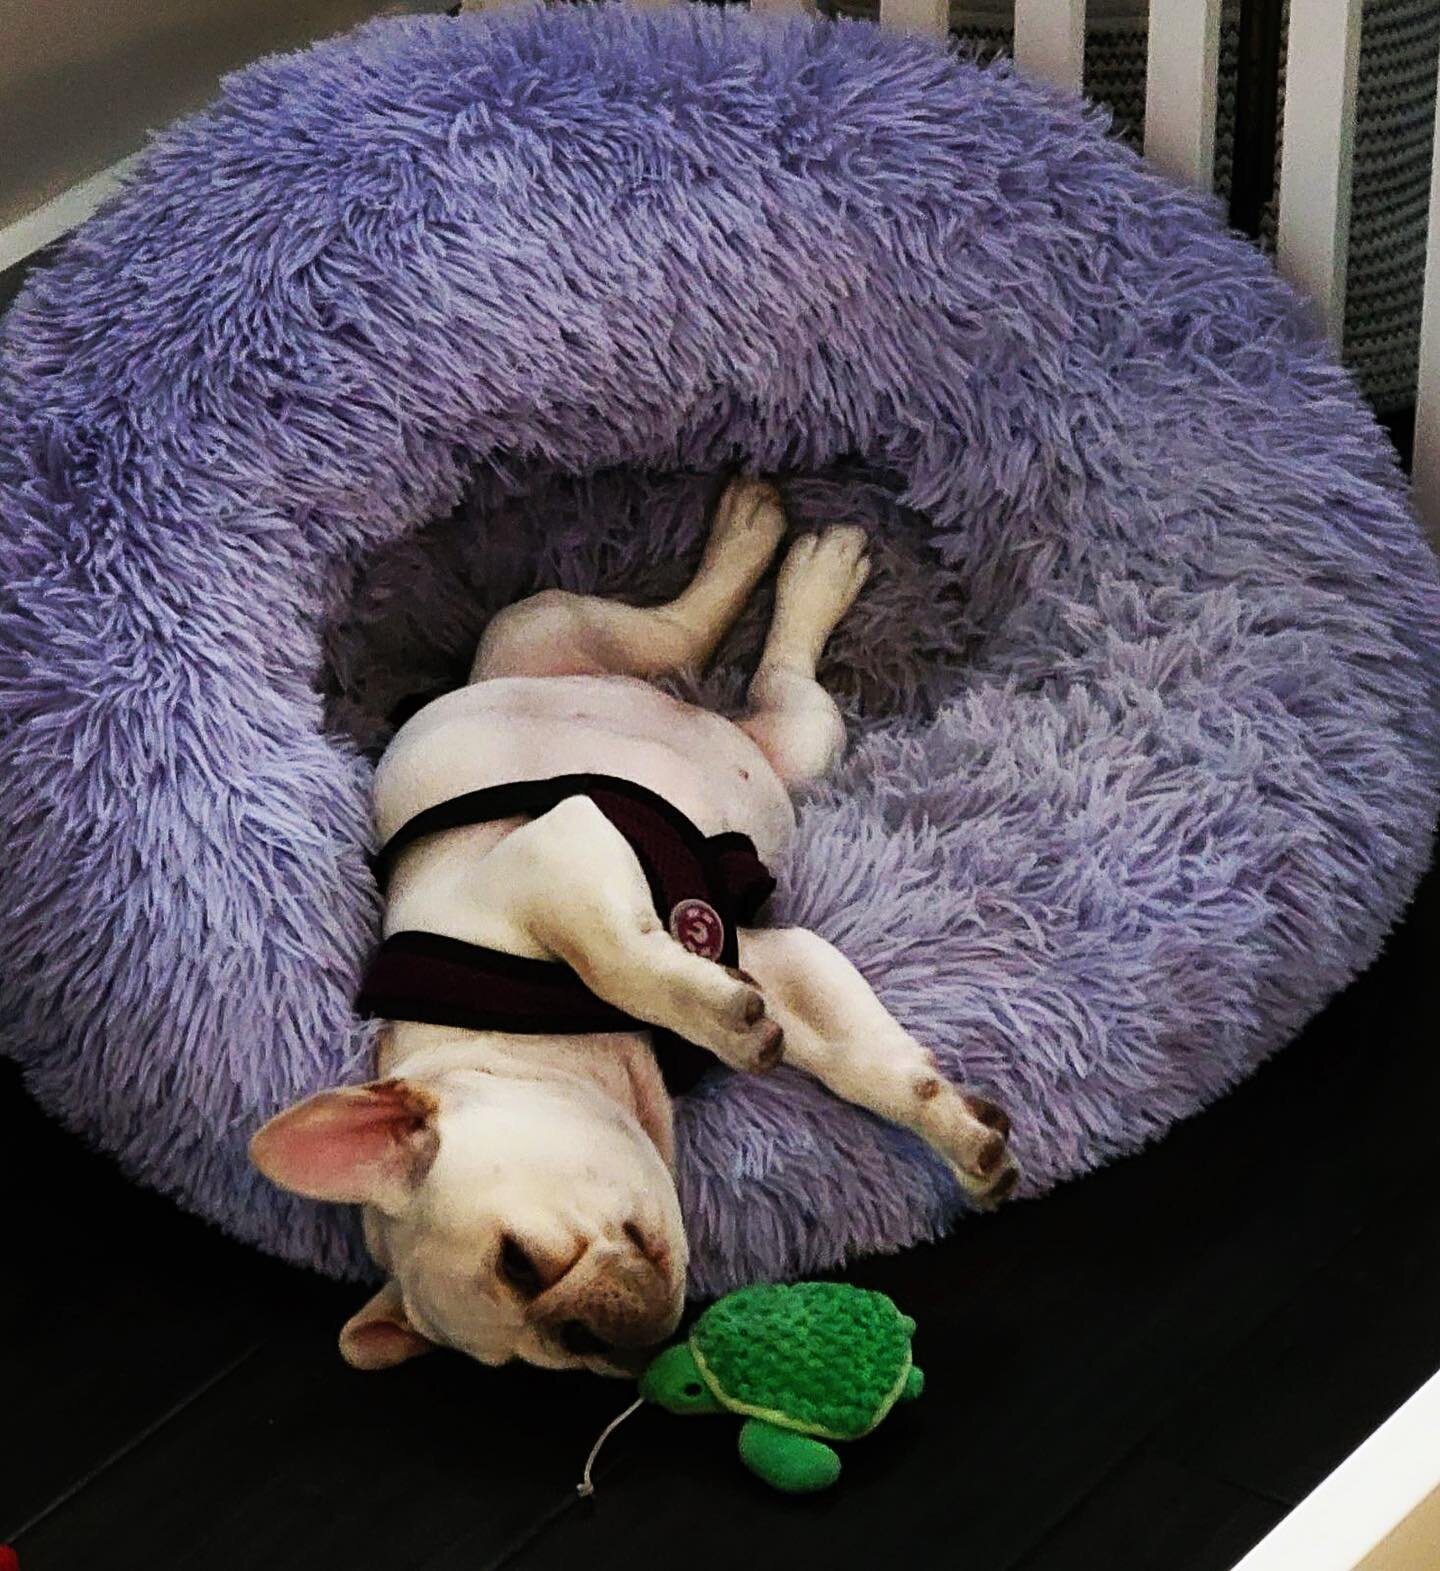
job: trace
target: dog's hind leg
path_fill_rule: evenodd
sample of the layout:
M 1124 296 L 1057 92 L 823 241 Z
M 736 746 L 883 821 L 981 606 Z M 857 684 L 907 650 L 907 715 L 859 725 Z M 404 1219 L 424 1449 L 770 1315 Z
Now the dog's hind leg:
M 648 678 L 681 668 L 702 666 L 743 609 L 778 546 L 787 524 L 778 493 L 766 482 L 742 478 L 731 483 L 718 503 L 700 565 L 693 580 L 675 600 L 649 609 L 556 589 L 545 590 L 505 609 L 492 620 L 482 637 L 471 675 L 472 682 L 507 676 L 619 675 Z
M 777 581 L 775 610 L 761 659 L 748 691 L 749 712 L 738 724 L 763 751 L 782 781 L 791 787 L 825 776 L 833 769 L 845 747 L 845 726 L 837 705 L 815 676 L 827 640 L 862 588 L 869 571 L 865 532 L 856 526 L 838 526 L 797 539 L 785 558 Z

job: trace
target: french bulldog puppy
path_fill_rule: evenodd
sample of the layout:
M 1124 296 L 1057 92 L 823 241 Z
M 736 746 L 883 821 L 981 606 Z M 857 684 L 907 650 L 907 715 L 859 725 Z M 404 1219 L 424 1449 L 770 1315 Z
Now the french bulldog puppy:
M 847 1100 L 913 1131 L 944 1158 L 968 1192 L 988 1205 L 1010 1193 L 1018 1178 L 1001 1109 L 945 1080 L 930 1053 L 892 1018 L 853 965 L 809 930 L 737 925 L 738 964 L 717 962 L 716 913 L 705 899 L 682 901 L 668 925 L 633 840 L 583 792 L 541 811 L 440 828 L 403 844 L 391 868 L 384 932 L 494 955 L 522 970 L 547 961 L 615 1017 L 617 1029 L 578 1031 L 475 1029 L 394 1014 L 383 1028 L 375 1082 L 325 1091 L 275 1116 L 252 1139 L 253 1162 L 276 1184 L 306 1196 L 362 1205 L 368 1247 L 390 1280 L 341 1330 L 341 1353 L 357 1368 L 381 1369 L 441 1344 L 495 1365 L 517 1357 L 538 1365 L 624 1373 L 675 1330 L 682 1311 L 688 1247 L 675 1187 L 671 1102 L 651 1043 L 673 1033 L 741 1073 L 764 1072 L 782 1059 Z M 714 843 L 777 859 L 796 828 L 790 790 L 829 772 L 846 744 L 841 714 L 815 676 L 825 643 L 867 578 L 866 535 L 847 525 L 796 538 L 778 572 L 774 614 L 743 717 L 734 722 L 664 694 L 649 679 L 705 663 L 750 596 L 787 532 L 780 498 L 768 483 L 735 481 L 720 501 L 696 577 L 673 602 L 647 609 L 551 589 L 505 609 L 484 631 L 468 686 L 428 704 L 397 733 L 377 768 L 374 809 L 382 843 L 428 811 L 485 788 L 577 775 L 615 778 L 660 797 Z

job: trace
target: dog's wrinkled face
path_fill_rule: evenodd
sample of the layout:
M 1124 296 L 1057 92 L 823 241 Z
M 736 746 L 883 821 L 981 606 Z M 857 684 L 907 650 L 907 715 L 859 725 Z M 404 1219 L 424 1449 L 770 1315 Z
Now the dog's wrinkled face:
M 676 1329 L 682 1309 L 687 1254 L 675 1185 L 656 1142 L 628 1110 L 578 1079 L 517 1079 L 464 1069 L 320 1093 L 272 1119 L 252 1141 L 252 1158 L 271 1181 L 304 1195 L 365 1205 L 366 1241 L 391 1280 L 341 1331 L 341 1350 L 352 1365 L 369 1369 L 388 1367 L 437 1344 L 457 1348 L 490 1365 L 520 1358 L 540 1366 L 624 1374 Z

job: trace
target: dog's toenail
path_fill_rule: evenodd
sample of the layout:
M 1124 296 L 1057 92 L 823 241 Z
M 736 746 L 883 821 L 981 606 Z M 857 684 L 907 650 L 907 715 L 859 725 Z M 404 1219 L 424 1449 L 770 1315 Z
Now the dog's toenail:
M 1007 1138 L 1012 1130 L 1009 1118 L 1002 1108 L 987 1099 L 967 1094 L 964 1098 L 965 1107 L 975 1119 L 986 1126 L 997 1131 L 1003 1138 Z
M 1004 1158 L 1006 1147 L 1004 1139 L 997 1133 L 992 1133 L 981 1147 L 976 1160 L 977 1171 L 983 1176 L 988 1176 L 996 1170 Z
M 1012 1167 L 1003 1173 L 989 1193 L 987 1199 L 993 1202 L 1005 1199 L 1012 1193 L 1019 1181 L 1019 1168 Z

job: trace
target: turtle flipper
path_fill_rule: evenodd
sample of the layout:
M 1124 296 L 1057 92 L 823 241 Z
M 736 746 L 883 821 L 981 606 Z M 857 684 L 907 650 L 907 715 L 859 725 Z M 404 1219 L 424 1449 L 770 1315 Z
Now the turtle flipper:
M 829 1487 L 839 1476 L 841 1465 L 839 1455 L 822 1441 L 774 1425 L 759 1419 L 750 1419 L 742 1426 L 739 1437 L 739 1452 L 747 1467 L 759 1477 L 779 1490 L 794 1493 L 814 1492 Z

